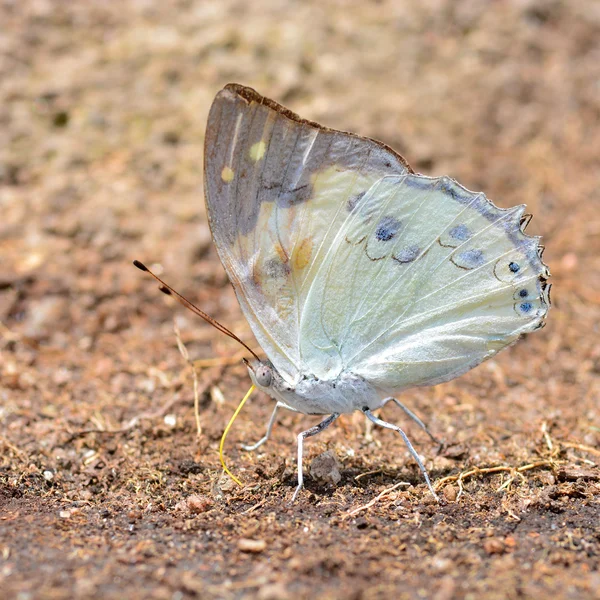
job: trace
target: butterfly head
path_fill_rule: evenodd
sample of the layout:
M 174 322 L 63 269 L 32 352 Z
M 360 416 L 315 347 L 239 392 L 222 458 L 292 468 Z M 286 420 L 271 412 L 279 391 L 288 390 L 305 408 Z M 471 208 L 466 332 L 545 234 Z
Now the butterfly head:
M 273 367 L 268 363 L 257 360 L 249 361 L 245 359 L 244 360 L 250 374 L 251 378 L 256 385 L 261 388 L 266 388 L 270 387 L 273 381 Z

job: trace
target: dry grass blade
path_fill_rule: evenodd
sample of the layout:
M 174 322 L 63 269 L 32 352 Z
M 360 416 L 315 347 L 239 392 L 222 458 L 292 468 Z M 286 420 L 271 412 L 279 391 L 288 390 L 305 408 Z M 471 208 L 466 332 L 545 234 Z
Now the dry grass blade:
M 205 368 L 217 366 L 227 366 L 237 364 L 241 362 L 242 358 L 248 355 L 245 351 L 242 351 L 237 353 L 232 356 L 211 358 L 207 359 L 198 359 L 191 362 L 195 368 Z
M 191 369 L 193 381 L 194 401 L 194 413 L 197 430 L 197 436 L 199 439 L 202 435 L 202 427 L 199 412 L 199 392 L 198 379 L 195 362 L 190 360 L 188 351 L 181 338 L 181 333 L 174 318 L 174 331 L 179 351 L 182 356 Z

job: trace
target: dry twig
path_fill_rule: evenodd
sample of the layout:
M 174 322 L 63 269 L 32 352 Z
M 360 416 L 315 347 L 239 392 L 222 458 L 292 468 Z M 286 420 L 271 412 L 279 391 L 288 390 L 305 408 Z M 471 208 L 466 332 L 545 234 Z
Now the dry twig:
M 523 472 L 542 467 L 549 467 L 554 469 L 556 466 L 553 460 L 543 460 L 524 465 L 516 468 L 508 465 L 501 465 L 493 467 L 489 467 L 485 468 L 475 467 L 467 471 L 464 471 L 459 474 L 445 477 L 435 482 L 435 488 L 437 492 L 444 484 L 457 482 L 459 487 L 459 492 L 456 499 L 457 502 L 464 491 L 463 482 L 466 478 L 476 475 L 483 475 L 504 472 L 512 473 L 521 476 L 524 481 Z M 500 491 L 510 486 L 515 477 L 513 476 L 496 491 Z
M 410 484 L 406 482 L 399 482 L 393 486 L 384 490 L 378 495 L 366 504 L 361 506 L 346 513 L 343 518 L 349 518 L 362 511 L 367 510 L 376 504 L 380 500 L 398 488 L 402 486 L 409 486 Z
M 569 442 L 565 442 L 561 441 L 560 444 L 565 447 L 580 450 L 595 455 L 600 456 L 600 450 L 589 446 L 577 443 Z

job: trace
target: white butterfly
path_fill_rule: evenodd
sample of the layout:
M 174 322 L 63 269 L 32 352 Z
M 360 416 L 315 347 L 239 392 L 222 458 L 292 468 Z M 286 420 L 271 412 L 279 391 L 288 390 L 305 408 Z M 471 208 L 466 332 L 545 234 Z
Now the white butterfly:
M 330 425 L 341 414 L 361 410 L 372 422 L 399 431 L 422 471 L 431 492 L 435 495 L 425 468 L 404 433 L 398 427 L 378 419 L 373 412 L 406 388 L 437 384 L 459 376 L 516 341 L 523 334 L 542 327 L 549 307 L 548 269 L 541 260 L 540 240 L 522 233 L 530 218 L 521 207 L 498 209 L 483 194 L 470 192 L 448 177 L 431 178 L 415 174 L 402 157 L 380 142 L 327 128 L 304 119 L 249 88 L 231 83 L 218 93 L 210 111 L 205 142 L 205 190 L 208 215 L 216 247 L 246 317 L 268 360 L 247 362 L 253 383 L 277 401 L 266 435 L 251 450 L 268 440 L 278 407 L 314 415 L 329 415 L 322 423 L 298 435 L 298 485 L 293 498 L 303 486 L 302 441 Z M 400 404 L 421 426 L 425 426 Z

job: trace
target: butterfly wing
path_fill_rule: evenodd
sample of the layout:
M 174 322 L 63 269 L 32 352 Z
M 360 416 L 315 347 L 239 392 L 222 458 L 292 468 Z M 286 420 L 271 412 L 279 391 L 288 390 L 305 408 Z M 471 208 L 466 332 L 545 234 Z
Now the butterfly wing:
M 539 239 L 524 235 L 522 228 L 528 219 L 523 216 L 524 205 L 504 210 L 493 205 L 484 195 L 470 192 L 449 178 L 430 178 L 407 173 L 400 176 L 386 177 L 375 183 L 353 208 L 338 232 L 321 264 L 304 307 L 301 323 L 301 351 L 309 369 L 324 379 L 346 370 L 354 372 L 387 393 L 419 385 L 431 385 L 451 379 L 465 372 L 514 342 L 519 336 L 542 326 L 549 306 L 548 268 L 542 263 Z
M 404 159 L 380 142 L 329 129 L 305 120 L 249 88 L 230 83 L 217 95 L 210 110 L 205 141 L 205 192 L 209 222 L 220 258 L 233 285 L 243 311 L 259 343 L 280 374 L 292 383 L 305 363 L 300 342 L 300 325 L 307 297 L 340 229 L 361 199 L 373 185 L 387 175 L 403 176 L 411 171 Z

